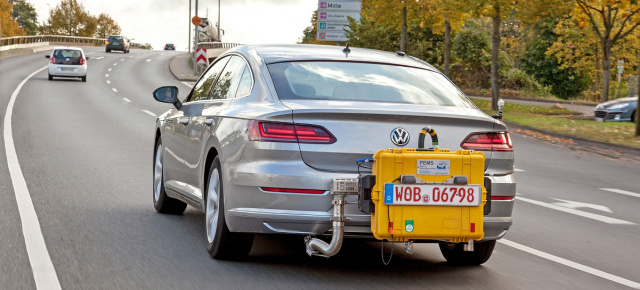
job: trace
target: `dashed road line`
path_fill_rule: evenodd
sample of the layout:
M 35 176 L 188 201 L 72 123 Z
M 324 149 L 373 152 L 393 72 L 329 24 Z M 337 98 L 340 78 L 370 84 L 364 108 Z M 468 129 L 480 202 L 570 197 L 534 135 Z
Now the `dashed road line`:
M 112 68 L 109 68 L 108 70 L 109 72 L 112 71 Z
M 119 63 L 115 63 L 113 65 L 115 66 Z
M 519 200 L 541 206 L 560 211 L 580 216 L 591 219 L 610 224 L 631 225 L 636 225 L 635 223 L 600 215 L 586 212 L 556 205 L 521 197 L 521 196 L 514 197 Z
M 148 114 L 154 117 L 157 117 L 157 115 L 152 112 L 151 112 L 147 110 L 141 110 L 144 112 L 147 114 Z
M 131 103 L 131 102 L 132 101 L 127 98 L 123 98 L 124 101 Z
M 55 268 L 50 258 L 35 209 L 25 180 L 19 162 L 16 151 L 12 133 L 12 115 L 15 102 L 21 89 L 28 80 L 36 74 L 46 69 L 48 67 L 43 67 L 25 78 L 17 87 L 11 96 L 5 113 L 3 134 L 8 168 L 18 207 L 25 244 L 36 287 L 38 289 L 61 289 L 60 283 L 57 276 Z
M 637 289 L 640 289 L 640 283 L 636 282 L 617 276 L 580 264 L 563 258 L 540 251 L 518 243 L 508 240 L 502 239 L 497 242 L 511 247 L 534 255 L 572 268 L 584 272 L 603 278 L 622 285 Z
M 148 62 L 152 61 L 152 59 L 147 59 L 146 62 Z
M 105 78 L 106 76 L 108 79 L 109 75 L 110 74 L 105 74 Z
M 514 168 L 514 171 L 517 172 L 526 172 L 526 170 L 518 169 L 519 168 Z
M 107 84 L 111 84 L 110 80 L 106 80 Z
M 121 62 L 125 60 L 126 59 L 122 59 L 120 60 Z
M 631 196 L 640 198 L 640 194 L 623 190 L 618 189 L 606 188 L 601 188 L 599 189 L 607 191 L 621 194 Z
M 181 83 L 188 87 L 192 88 L 194 86 L 192 84 L 185 82 L 183 82 Z
M 116 88 L 112 88 L 112 89 L 115 93 L 119 93 L 118 92 Z

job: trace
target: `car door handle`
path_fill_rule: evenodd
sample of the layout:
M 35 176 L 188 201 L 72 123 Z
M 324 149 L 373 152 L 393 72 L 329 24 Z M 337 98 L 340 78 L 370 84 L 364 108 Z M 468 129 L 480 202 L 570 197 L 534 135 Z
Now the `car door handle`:
M 173 119 L 166 119 L 165 122 L 170 124 L 171 123 L 173 122 Z
M 190 122 L 190 118 L 182 118 L 184 119 L 180 119 L 180 123 L 184 125 L 186 125 Z
M 213 123 L 213 119 L 206 119 L 204 122 L 207 126 L 211 126 Z

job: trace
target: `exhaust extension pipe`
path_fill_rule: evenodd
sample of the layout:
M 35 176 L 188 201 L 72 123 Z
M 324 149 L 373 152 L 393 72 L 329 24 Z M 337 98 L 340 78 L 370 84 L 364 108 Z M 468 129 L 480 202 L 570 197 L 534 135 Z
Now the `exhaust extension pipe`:
M 333 179 L 331 182 L 331 187 L 330 194 L 334 195 L 333 204 L 333 214 L 330 220 L 333 222 L 333 230 L 331 242 L 328 245 L 325 241 L 309 236 L 305 236 L 306 252 L 309 256 L 319 256 L 328 258 L 338 253 L 342 245 L 344 234 L 344 221 L 347 219 L 344 214 L 345 195 L 358 195 L 358 179 Z

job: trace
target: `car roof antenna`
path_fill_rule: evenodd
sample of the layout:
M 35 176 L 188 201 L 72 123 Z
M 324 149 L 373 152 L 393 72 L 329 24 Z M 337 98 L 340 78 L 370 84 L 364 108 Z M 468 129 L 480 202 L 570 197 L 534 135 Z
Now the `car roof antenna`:
M 349 47 L 349 43 L 347 41 L 346 47 L 342 50 L 346 57 L 347 59 L 348 57 L 348 56 L 351 51 Z

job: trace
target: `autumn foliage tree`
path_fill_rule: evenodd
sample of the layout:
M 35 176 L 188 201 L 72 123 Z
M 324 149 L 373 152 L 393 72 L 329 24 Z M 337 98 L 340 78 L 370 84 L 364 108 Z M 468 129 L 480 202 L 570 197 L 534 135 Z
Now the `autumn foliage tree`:
M 584 28 L 590 27 L 600 40 L 601 46 L 602 79 L 601 102 L 609 100 L 609 87 L 611 75 L 611 63 L 612 51 L 617 44 L 631 34 L 640 24 L 640 6 L 638 6 L 637 1 L 625 0 L 609 1 L 611 0 L 576 0 L 576 7 L 572 16 L 577 19 L 579 27 Z
M 24 35 L 24 31 L 19 27 L 19 23 L 13 18 L 12 13 L 13 5 L 7 0 L 0 0 L 0 37 L 7 37 Z
M 106 13 L 101 13 L 97 18 L 97 28 L 94 37 L 99 38 L 106 38 L 111 35 L 117 35 L 121 33 L 121 29 L 119 25 L 110 17 Z

